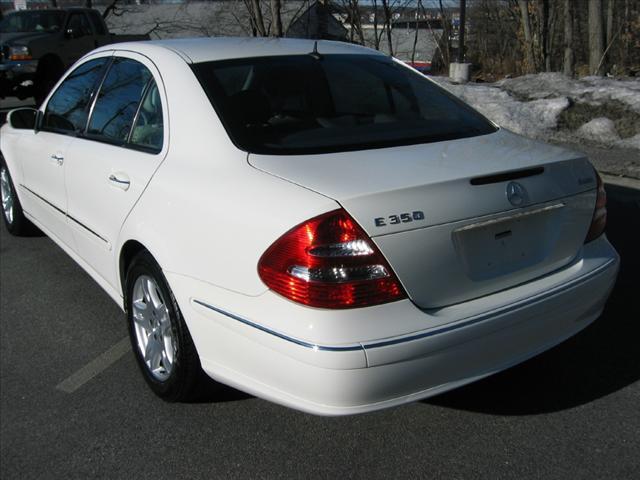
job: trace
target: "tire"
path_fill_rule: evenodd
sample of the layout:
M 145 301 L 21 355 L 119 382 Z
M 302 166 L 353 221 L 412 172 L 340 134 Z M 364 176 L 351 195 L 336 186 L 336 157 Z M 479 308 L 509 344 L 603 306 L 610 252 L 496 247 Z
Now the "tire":
M 0 155 L 0 186 L 2 213 L 4 223 L 9 233 L 15 236 L 33 236 L 41 233 L 25 216 L 15 189 L 11 175 L 4 159 Z
M 156 395 L 168 402 L 189 401 L 196 399 L 198 393 L 197 388 L 204 376 L 196 349 L 180 310 L 159 265 L 148 252 L 144 251 L 135 256 L 127 272 L 125 284 L 126 290 L 125 300 L 130 339 L 135 358 L 147 383 Z

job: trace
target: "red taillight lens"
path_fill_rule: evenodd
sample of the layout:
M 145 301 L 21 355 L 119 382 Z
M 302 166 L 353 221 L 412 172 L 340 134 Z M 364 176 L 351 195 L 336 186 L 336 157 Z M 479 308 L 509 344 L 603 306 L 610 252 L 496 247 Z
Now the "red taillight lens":
M 599 174 L 596 171 L 597 183 L 597 194 L 596 203 L 592 220 L 585 242 L 586 243 L 596 239 L 603 233 L 606 226 L 607 216 L 607 211 L 606 207 L 607 199 L 606 193 L 603 182 Z
M 258 264 L 258 271 L 261 278 L 269 288 L 289 299 L 309 306 L 325 308 L 349 308 L 375 305 L 406 298 L 406 294 L 387 261 L 359 225 L 344 211 L 344 210 L 339 209 L 311 219 L 293 228 L 277 240 L 263 255 Z

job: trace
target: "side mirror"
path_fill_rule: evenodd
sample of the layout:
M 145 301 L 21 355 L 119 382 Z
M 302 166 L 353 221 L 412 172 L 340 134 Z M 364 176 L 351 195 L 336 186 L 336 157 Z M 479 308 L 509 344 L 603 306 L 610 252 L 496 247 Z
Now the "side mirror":
M 19 108 L 10 111 L 7 116 L 7 120 L 11 127 L 15 129 L 20 129 L 35 130 L 38 124 L 39 115 L 39 111 L 34 108 Z

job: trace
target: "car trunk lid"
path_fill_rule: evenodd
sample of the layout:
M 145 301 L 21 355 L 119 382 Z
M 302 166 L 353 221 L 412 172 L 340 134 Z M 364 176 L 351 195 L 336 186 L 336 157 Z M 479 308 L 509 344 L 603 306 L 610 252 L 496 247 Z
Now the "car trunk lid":
M 522 138 L 504 129 L 493 134 L 446 142 L 373 150 L 320 155 L 290 156 L 249 155 L 250 164 L 259 169 L 318 192 L 338 201 L 372 238 L 386 257 L 413 301 L 422 308 L 437 308 L 484 295 L 516 285 L 546 274 L 567 264 L 578 254 L 589 226 L 595 199 L 595 174 L 587 159 L 580 155 L 561 148 Z

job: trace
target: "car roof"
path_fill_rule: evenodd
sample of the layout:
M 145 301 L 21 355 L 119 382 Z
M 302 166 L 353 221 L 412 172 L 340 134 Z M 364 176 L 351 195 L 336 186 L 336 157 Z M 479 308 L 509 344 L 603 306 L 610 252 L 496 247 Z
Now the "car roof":
M 358 54 L 385 55 L 375 50 L 357 45 L 337 41 L 277 38 L 241 37 L 206 37 L 204 38 L 187 38 L 134 42 L 130 42 L 107 46 L 102 49 L 110 50 L 114 49 L 131 50 L 149 54 L 158 47 L 168 49 L 178 53 L 187 63 L 196 63 L 220 60 L 255 57 L 305 54 L 313 52 L 316 41 L 318 54 Z

